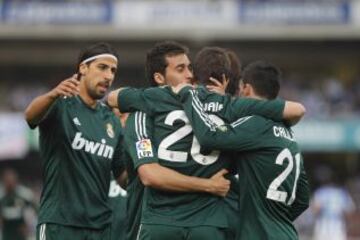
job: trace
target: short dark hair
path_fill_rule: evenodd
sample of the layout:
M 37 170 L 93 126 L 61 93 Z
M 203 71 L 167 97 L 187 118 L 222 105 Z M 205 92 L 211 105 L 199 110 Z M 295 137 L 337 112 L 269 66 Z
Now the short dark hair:
M 242 82 L 245 84 L 250 84 L 254 89 L 255 93 L 261 97 L 268 99 L 273 99 L 277 97 L 280 89 L 280 85 L 281 73 L 279 69 L 273 65 L 263 61 L 257 61 L 250 64 L 243 70 L 242 77 Z
M 236 53 L 232 50 L 228 49 L 226 49 L 226 54 L 228 55 L 230 62 L 231 73 L 229 77 L 229 84 L 227 88 L 227 92 L 232 95 L 235 95 L 238 91 L 239 87 L 239 83 L 241 76 L 241 62 L 239 58 Z
M 188 54 L 189 51 L 187 47 L 179 43 L 172 41 L 164 41 L 158 43 L 147 52 L 146 59 L 146 77 L 149 82 L 153 87 L 158 85 L 154 79 L 154 73 L 160 73 L 165 75 L 166 68 L 168 64 L 166 57 L 176 56 L 182 54 Z
M 204 47 L 199 51 L 195 57 L 194 64 L 194 75 L 195 79 L 201 84 L 205 85 L 213 83 L 208 78 L 212 77 L 222 82 L 222 75 L 224 74 L 230 81 L 228 88 L 226 90 L 227 93 L 234 94 L 236 91 L 237 86 L 234 86 L 235 83 L 231 82 L 234 80 L 234 75 L 232 71 L 232 65 L 233 63 L 230 55 L 229 50 L 223 48 L 217 47 Z
M 77 68 L 79 68 L 80 64 L 85 60 L 91 57 L 101 54 L 111 54 L 118 58 L 118 54 L 114 48 L 109 44 L 104 42 L 100 42 L 86 47 L 81 50 L 79 55 L 77 64 Z M 89 64 L 93 61 L 91 61 L 86 64 Z

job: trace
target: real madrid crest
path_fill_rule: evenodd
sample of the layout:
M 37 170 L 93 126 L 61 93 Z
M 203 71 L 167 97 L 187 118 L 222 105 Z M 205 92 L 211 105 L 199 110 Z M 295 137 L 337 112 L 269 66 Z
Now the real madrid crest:
M 106 125 L 106 129 L 107 133 L 110 138 L 114 138 L 115 135 L 114 132 L 112 124 L 108 123 Z

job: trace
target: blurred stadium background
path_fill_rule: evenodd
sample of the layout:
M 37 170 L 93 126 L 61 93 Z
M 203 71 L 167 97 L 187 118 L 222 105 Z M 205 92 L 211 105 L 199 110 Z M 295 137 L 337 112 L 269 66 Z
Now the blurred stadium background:
M 0 169 L 13 168 L 19 173 L 21 183 L 29 187 L 39 196 L 41 189 L 41 162 L 39 158 L 36 131 L 29 130 L 23 118 L 23 111 L 31 99 L 55 86 L 59 81 L 73 74 L 79 49 L 88 44 L 98 41 L 105 41 L 114 45 L 120 53 L 120 67 L 114 87 L 128 85 L 140 87 L 147 85 L 144 76 L 144 59 L 146 50 L 157 41 L 169 39 L 179 41 L 189 46 L 193 56 L 202 46 L 220 46 L 235 50 L 244 65 L 254 60 L 262 59 L 276 64 L 283 72 L 282 97 L 302 102 L 307 108 L 306 118 L 293 129 L 302 149 L 313 192 L 322 187 L 323 176 L 331 170 L 340 187 L 351 194 L 355 207 L 346 214 L 347 232 L 349 239 L 360 239 L 360 48 L 360 1 L 356 0 L 4 0 L 0 1 Z M 301 239 L 312 239 L 316 218 L 309 209 L 297 223 Z M 37 221 L 32 218 L 32 225 Z

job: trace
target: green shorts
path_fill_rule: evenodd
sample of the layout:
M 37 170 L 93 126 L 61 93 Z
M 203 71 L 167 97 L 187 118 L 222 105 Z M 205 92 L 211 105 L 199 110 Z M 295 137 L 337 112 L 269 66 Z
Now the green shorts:
M 182 227 L 162 225 L 141 224 L 139 231 L 139 240 L 199 240 L 226 240 L 226 233 L 225 229 L 210 226 L 188 227 Z
M 36 233 L 36 240 L 111 240 L 111 225 L 103 229 L 95 229 L 76 227 L 62 225 L 49 223 L 45 223 L 47 224 L 42 224 L 37 226 Z

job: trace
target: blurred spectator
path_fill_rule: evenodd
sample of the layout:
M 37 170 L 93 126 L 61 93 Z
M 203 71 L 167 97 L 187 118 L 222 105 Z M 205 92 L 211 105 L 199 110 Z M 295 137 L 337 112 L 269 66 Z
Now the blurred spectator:
M 36 210 L 35 198 L 31 190 L 23 186 L 18 183 L 18 178 L 17 174 L 14 170 L 10 169 L 5 169 L 2 175 L 3 191 L 0 195 L 0 217 L 2 225 L 2 240 L 27 240 L 31 232 L 26 221 L 29 209 Z
M 322 78 L 316 77 L 306 76 L 301 73 L 293 73 L 286 75 L 285 73 L 280 96 L 286 99 L 298 101 L 304 104 L 307 110 L 306 118 L 325 119 L 333 118 L 336 119 L 341 119 L 352 118 L 358 116 L 360 112 L 359 106 L 360 98 L 360 84 L 355 81 L 354 82 L 351 89 L 346 88 L 341 80 L 331 77 Z
M 317 175 L 322 185 L 315 191 L 312 202 L 311 207 L 315 216 L 314 240 L 347 240 L 346 225 L 346 219 L 355 209 L 354 203 L 346 189 L 337 185 L 334 180 L 333 172 L 327 167 L 322 167 L 318 169 Z

